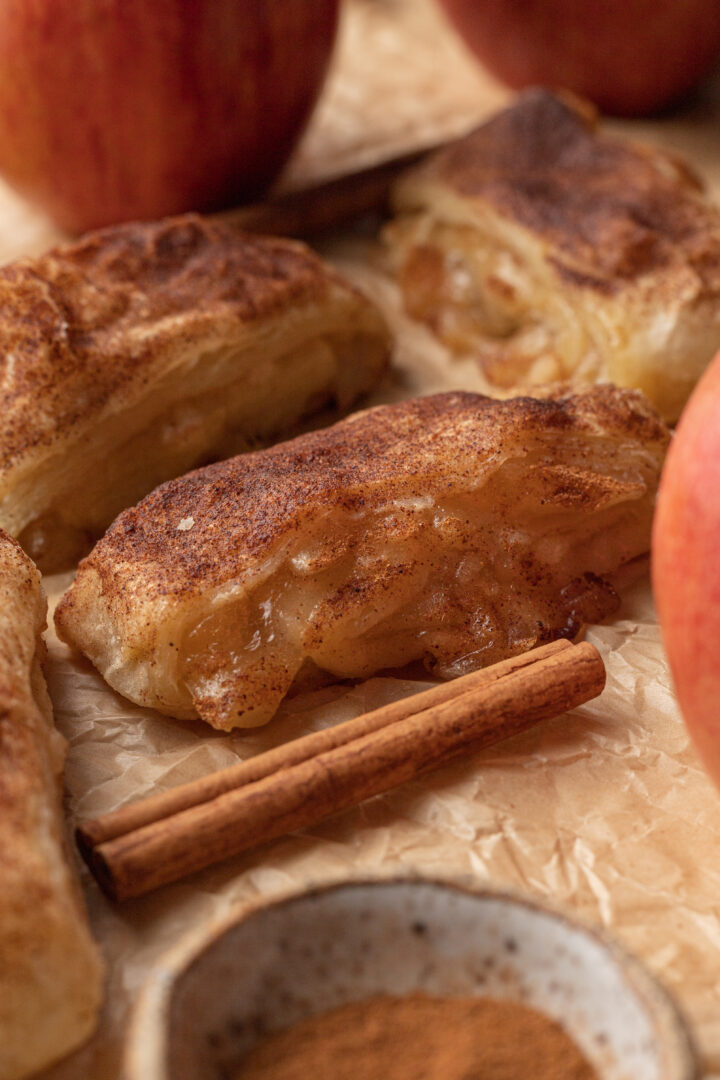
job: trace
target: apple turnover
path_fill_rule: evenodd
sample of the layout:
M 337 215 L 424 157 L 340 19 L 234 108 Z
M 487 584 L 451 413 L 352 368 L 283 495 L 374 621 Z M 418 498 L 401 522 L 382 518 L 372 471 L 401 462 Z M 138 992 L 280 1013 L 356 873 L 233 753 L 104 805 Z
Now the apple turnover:
M 184 719 L 198 716 L 220 730 L 266 723 L 295 682 L 319 671 L 335 678 L 362 678 L 421 659 L 435 676 L 453 677 L 559 636 L 575 637 L 584 622 L 600 620 L 618 607 L 617 574 L 648 552 L 652 510 L 669 431 L 640 393 L 607 386 L 576 393 L 556 389 L 544 399 L 519 398 L 502 401 L 467 393 L 443 394 L 374 408 L 330 427 L 262 451 L 235 457 L 167 483 L 121 515 L 83 563 L 55 613 L 59 635 L 89 657 L 111 686 L 135 702 Z
M 583 384 L 606 382 L 642 389 L 666 420 L 675 422 L 696 381 L 720 345 L 720 216 L 686 166 L 660 151 L 611 138 L 597 132 L 594 114 L 576 99 L 561 99 L 539 88 L 519 95 L 517 102 L 466 137 L 407 172 L 398 182 L 393 197 L 398 216 L 385 232 L 408 313 L 428 324 L 449 347 L 476 355 L 489 381 L 506 391 L 562 380 Z
M 67 848 L 61 802 L 61 778 L 66 743 L 53 724 L 52 711 L 40 665 L 44 646 L 40 636 L 45 626 L 46 604 L 39 573 L 19 545 L 0 529 L 0 1080 L 16 1080 L 45 1067 L 83 1042 L 94 1028 L 102 996 L 102 964 L 90 933 L 81 893 Z
M 0 270 L 0 526 L 17 538 L 43 569 L 58 568 L 76 558 L 125 506 L 130 506 L 159 483 L 200 464 L 285 437 L 328 406 L 345 412 L 359 396 L 375 386 L 387 366 L 389 334 L 376 307 L 301 243 L 249 235 L 193 215 L 153 224 L 121 226 L 93 234 L 36 259 L 23 259 Z

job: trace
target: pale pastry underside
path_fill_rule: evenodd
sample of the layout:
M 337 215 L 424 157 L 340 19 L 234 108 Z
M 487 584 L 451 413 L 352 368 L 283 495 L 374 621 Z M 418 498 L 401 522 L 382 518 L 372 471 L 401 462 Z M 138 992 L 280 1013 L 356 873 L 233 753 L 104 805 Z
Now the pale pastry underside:
M 220 729 L 261 724 L 270 719 L 295 682 L 320 673 L 335 679 L 359 678 L 421 660 L 434 675 L 450 678 L 559 636 L 574 637 L 584 623 L 601 619 L 617 607 L 616 573 L 648 552 L 653 502 L 668 433 L 637 394 L 602 388 L 541 403 L 522 398 L 502 403 L 471 394 L 448 394 L 381 408 L 275 448 L 203 470 L 163 487 L 119 520 L 80 568 L 78 577 L 57 611 L 60 636 L 86 653 L 113 687 L 137 702 L 180 717 L 199 716 Z M 220 524 L 230 539 L 208 566 L 207 549 Z M 243 500 L 244 521 L 229 500 L 232 490 Z M 161 539 L 168 548 L 159 564 Z
M 65 742 L 53 726 L 51 708 L 40 665 L 46 606 L 38 572 L 16 543 L 0 530 L 0 1077 L 4 1080 L 18 1080 L 47 1066 L 82 1043 L 94 1029 L 101 1001 L 103 974 L 98 951 L 92 940 L 80 890 L 65 837 L 60 784 Z
M 569 379 L 580 386 L 603 381 L 642 390 L 668 421 L 675 422 L 696 381 L 720 346 L 720 215 L 677 163 L 650 149 L 631 147 L 596 134 L 588 118 L 546 92 L 533 91 L 461 143 L 408 173 L 397 185 L 394 199 L 398 216 L 385 233 L 408 313 L 427 324 L 452 349 L 476 356 L 489 380 L 503 392 Z
M 304 246 L 285 240 L 245 236 L 234 229 L 191 216 L 151 225 L 128 225 L 98 233 L 35 260 L 24 260 L 0 271 L 0 526 L 18 538 L 45 571 L 72 564 L 122 509 L 132 504 L 162 481 L 202 464 L 286 437 L 330 412 L 341 413 L 377 384 L 387 365 L 390 338 L 381 316 L 371 303 Z

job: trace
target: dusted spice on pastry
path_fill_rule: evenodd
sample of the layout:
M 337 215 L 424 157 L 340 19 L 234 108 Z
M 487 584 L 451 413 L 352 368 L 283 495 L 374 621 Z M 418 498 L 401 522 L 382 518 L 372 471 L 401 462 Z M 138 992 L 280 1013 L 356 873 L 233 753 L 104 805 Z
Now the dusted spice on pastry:
M 46 602 L 38 571 L 16 542 L 0 530 L 0 1080 L 18 1080 L 54 1062 L 88 1038 L 96 1023 L 102 992 L 102 964 L 90 933 L 81 893 L 66 842 L 61 800 L 61 778 L 66 743 L 53 724 L 51 707 L 39 662 L 44 648 L 40 635 L 45 626 Z
M 386 369 L 389 350 L 388 330 L 375 306 L 301 243 L 255 236 L 193 215 L 153 224 L 121 226 L 93 234 L 35 259 L 23 259 L 0 270 L 0 526 L 18 539 L 44 570 L 69 564 L 101 534 L 116 514 L 165 480 L 197 466 L 286 436 L 329 406 L 346 411 L 360 395 L 374 387 Z
M 406 173 L 394 190 L 397 219 L 387 228 L 386 236 L 408 313 L 429 325 L 451 348 L 476 354 L 488 378 L 500 388 L 517 390 L 562 379 L 582 384 L 605 382 L 642 389 L 668 422 L 675 421 L 698 378 L 720 345 L 720 215 L 684 164 L 655 149 L 614 139 L 598 132 L 589 106 L 532 89 L 479 129 Z
M 295 440 L 207 467 L 164 485 L 119 517 L 80 568 L 55 615 L 60 637 L 87 655 L 113 688 L 132 700 L 178 717 L 199 716 L 221 730 L 268 722 L 295 681 L 319 670 L 337 678 L 361 678 L 420 659 L 436 676 L 453 677 L 560 636 L 574 637 L 583 623 L 600 619 L 617 609 L 616 574 L 649 550 L 650 520 L 669 432 L 639 392 L 600 387 L 577 393 L 557 391 L 545 399 L 520 398 L 502 401 L 465 393 L 443 394 L 376 408 Z

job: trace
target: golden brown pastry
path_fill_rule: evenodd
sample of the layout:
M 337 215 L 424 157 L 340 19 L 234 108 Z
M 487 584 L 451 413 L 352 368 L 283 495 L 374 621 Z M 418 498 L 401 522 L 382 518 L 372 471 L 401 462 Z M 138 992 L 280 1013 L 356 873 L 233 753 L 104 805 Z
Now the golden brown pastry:
M 515 103 L 470 135 L 406 173 L 393 193 L 398 218 L 386 232 L 408 313 L 425 322 L 451 347 L 476 353 L 488 378 L 499 387 L 516 389 L 569 378 L 580 385 L 602 381 L 642 389 L 667 420 L 675 421 L 696 381 L 720 345 L 720 215 L 685 166 L 657 150 L 613 139 L 597 132 L 594 116 L 582 105 L 537 89 L 520 94 Z
M 162 481 L 199 464 L 272 441 L 330 405 L 346 411 L 359 395 L 373 387 L 385 370 L 389 348 L 388 332 L 376 307 L 300 243 L 247 235 L 200 217 L 188 216 L 155 224 L 122 226 L 93 234 L 37 259 L 23 259 L 0 270 L 0 526 L 18 538 L 44 569 L 65 565 L 121 511 Z
M 81 566 L 76 579 L 57 609 L 56 624 L 61 637 L 89 657 L 113 688 L 134 701 L 179 717 L 200 717 L 222 730 L 269 721 L 295 680 L 319 669 L 337 678 L 363 677 L 419 659 L 435 674 L 450 678 L 559 636 L 575 636 L 582 623 L 603 618 L 619 604 L 612 583 L 617 571 L 648 551 L 652 508 L 669 432 L 639 393 L 601 386 L 581 393 L 497 401 L 476 394 L 450 393 L 378 407 L 322 431 L 202 469 L 164 485 L 119 518 Z
M 80 891 L 66 845 L 61 800 L 61 777 L 66 743 L 53 724 L 51 707 L 40 666 L 44 646 L 40 636 L 45 625 L 46 603 L 37 570 L 15 541 L 0 530 L 0 1080 L 17 1080 L 48 1065 L 83 1042 L 94 1028 L 101 1000 L 102 968 L 98 952 L 92 940 Z

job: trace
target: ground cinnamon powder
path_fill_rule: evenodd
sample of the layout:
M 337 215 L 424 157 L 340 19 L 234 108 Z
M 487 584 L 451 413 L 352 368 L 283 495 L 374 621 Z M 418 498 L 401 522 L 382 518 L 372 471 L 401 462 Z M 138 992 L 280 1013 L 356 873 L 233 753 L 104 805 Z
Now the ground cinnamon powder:
M 246 1057 L 236 1080 L 393 1080 L 529 1080 L 597 1080 L 597 1074 L 558 1023 L 519 1003 L 482 998 L 438 998 L 416 994 L 405 997 L 378 996 L 320 1014 L 264 1039 Z

